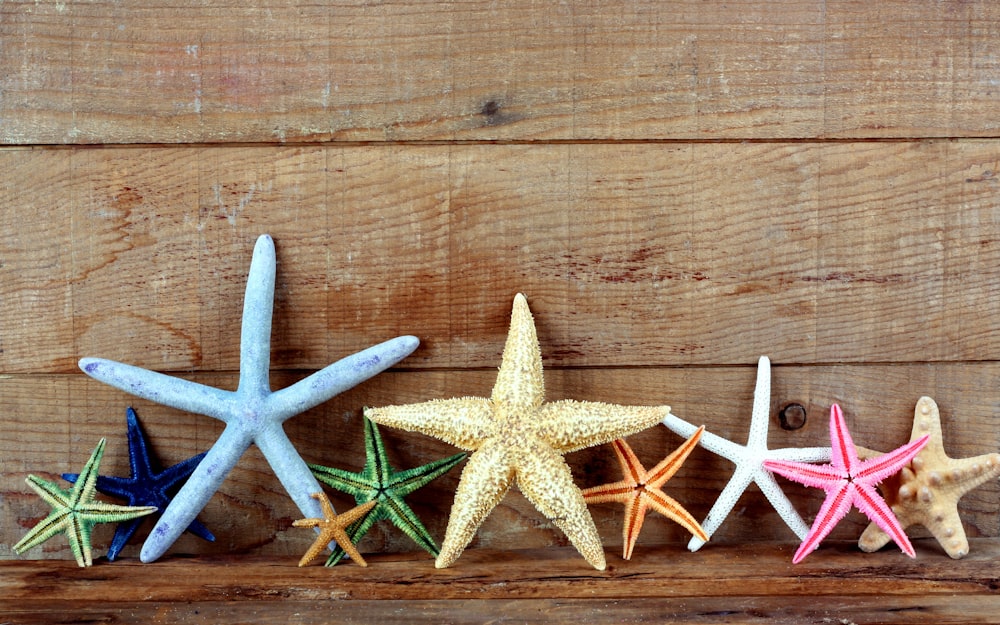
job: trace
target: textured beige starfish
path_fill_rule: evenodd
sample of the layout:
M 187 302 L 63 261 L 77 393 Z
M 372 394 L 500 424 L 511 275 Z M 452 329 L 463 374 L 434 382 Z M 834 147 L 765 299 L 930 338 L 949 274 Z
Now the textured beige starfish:
M 563 532 L 591 565 L 603 571 L 605 558 L 596 527 L 562 454 L 611 441 L 652 426 L 669 414 L 669 407 L 618 406 L 603 403 L 566 400 L 545 403 L 541 355 L 533 319 L 523 294 L 514 298 L 511 322 L 499 372 L 490 398 L 469 397 L 366 410 L 365 415 L 377 423 L 434 436 L 472 453 L 460 479 L 442 547 L 435 566 L 442 569 L 456 560 L 474 536 L 477 528 L 515 483 L 525 497 Z
M 1000 454 L 994 453 L 961 459 L 951 459 L 944 451 L 939 409 L 935 401 L 929 397 L 921 397 L 916 404 L 911 441 L 928 434 L 930 439 L 922 451 L 900 472 L 886 480 L 880 487 L 903 528 L 919 524 L 928 529 L 950 557 L 957 559 L 968 555 L 969 545 L 957 508 L 959 499 L 970 490 L 990 480 L 1000 477 Z M 866 552 L 873 552 L 888 543 L 889 537 L 872 523 L 863 533 L 859 540 L 859 547 Z
M 324 493 L 315 493 L 310 496 L 318 500 L 322 508 L 324 519 L 310 518 L 293 521 L 293 527 L 318 527 L 320 531 L 314 542 L 298 563 L 299 567 L 305 566 L 325 551 L 331 541 L 335 542 L 355 561 L 362 566 L 367 566 L 367 564 L 347 535 L 346 527 L 360 518 L 379 502 L 373 500 L 349 510 L 339 515 L 335 514 L 330 502 Z

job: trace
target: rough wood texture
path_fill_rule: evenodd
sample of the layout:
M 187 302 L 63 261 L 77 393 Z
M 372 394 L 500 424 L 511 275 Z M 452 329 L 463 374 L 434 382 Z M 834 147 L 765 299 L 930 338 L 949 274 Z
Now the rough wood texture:
M 0 610 L 11 625 L 97 621 L 111 623 L 269 623 L 382 622 L 395 623 L 596 623 L 609 622 L 762 623 L 912 623 L 916 620 L 948 624 L 985 622 L 995 616 L 997 542 L 978 543 L 969 557 L 957 564 L 943 555 L 923 554 L 918 562 L 890 550 L 861 556 L 853 546 L 834 543 L 800 565 L 790 565 L 791 547 L 766 543 L 706 550 L 693 555 L 677 547 L 655 549 L 647 559 L 630 563 L 610 553 L 606 572 L 582 569 L 572 548 L 506 552 L 475 550 L 462 557 L 462 566 L 437 571 L 429 560 L 387 555 L 374 556 L 367 570 L 347 563 L 330 570 L 322 567 L 296 568 L 293 559 L 217 558 L 171 559 L 150 567 L 126 561 L 82 571 L 69 562 L 17 562 L 4 567 L 7 574 L 0 583 Z
M 448 2 L 440 3 L 301 3 L 290 0 L 178 3 L 146 0 L 80 2 L 9 0 L 0 5 L 0 142 L 21 144 L 86 143 L 474 139 L 675 139 L 845 137 L 996 136 L 998 125 L 995 108 L 1000 70 L 1000 6 L 992 2 L 890 2 L 822 1 L 709 3 L 649 0 L 625 3 Z
M 167 371 L 235 369 L 242 295 L 253 239 L 265 231 L 275 236 L 280 263 L 274 361 L 276 368 L 317 369 L 339 356 L 397 334 L 419 333 L 425 345 L 404 367 L 496 367 L 515 291 L 528 294 L 549 366 L 747 364 L 766 352 L 777 363 L 976 361 L 993 359 L 1000 348 L 1000 248 L 995 215 L 1000 151 L 993 141 L 948 142 L 619 145 L 429 146 L 55 150 L 0 152 L 0 166 L 16 183 L 0 189 L 1 324 L 19 333 L 3 345 L 0 367 L 7 372 L 75 372 L 79 355 L 101 355 Z
M 299 515 L 256 450 L 250 450 L 201 515 L 219 542 L 182 537 L 164 563 L 140 567 L 133 561 L 78 570 L 61 538 L 16 557 L 10 547 L 47 511 L 23 478 L 78 470 L 99 438 L 109 437 L 103 472 L 127 473 L 124 409 L 135 404 L 161 461 L 172 464 L 210 447 L 221 424 L 131 398 L 85 377 L 75 367 L 81 355 L 110 357 L 228 388 L 236 386 L 240 310 L 253 239 L 265 231 L 276 237 L 279 258 L 271 383 L 279 388 L 344 355 L 395 334 L 416 333 L 423 345 L 396 369 L 286 423 L 306 460 L 357 470 L 363 463 L 361 407 L 490 392 L 516 291 L 527 293 L 541 339 L 549 397 L 672 405 L 677 414 L 736 440 L 745 439 L 758 355 L 775 362 L 770 435 L 774 446 L 821 445 L 830 403 L 842 404 L 858 443 L 886 449 L 907 440 L 916 399 L 931 394 L 942 408 L 947 452 L 958 458 L 1000 450 L 1000 117 L 1000 3 L 984 1 L 600 2 L 216 2 L 0 0 L 0 567 L 0 623 L 614 622 L 967 623 L 995 621 L 999 610 L 1000 482 L 989 483 L 961 499 L 960 513 L 974 544 L 969 558 L 953 562 L 931 541 L 918 538 L 916 562 L 891 549 L 867 556 L 851 546 L 865 522 L 853 513 L 803 566 L 789 565 L 796 542 L 753 488 L 703 552 L 688 555 L 682 530 L 656 515 L 647 520 L 631 563 L 619 560 L 622 510 L 609 504 L 591 508 L 613 565 L 605 574 L 590 570 L 556 529 L 515 492 L 498 507 L 454 568 L 442 572 L 395 529 L 379 526 L 360 544 L 372 567 L 294 568 L 313 536 L 290 525 Z M 729 463 L 698 449 L 665 489 L 701 519 L 731 474 Z M 454 470 L 409 498 L 435 538 L 442 537 L 459 472 Z M 389 457 L 402 469 L 454 453 L 439 440 L 385 429 Z M 619 478 L 611 450 L 597 447 L 567 457 L 581 487 Z M 681 441 L 659 426 L 629 439 L 642 461 L 653 464 Z M 790 484 L 786 489 L 808 520 L 820 505 L 819 493 Z M 791 403 L 804 407 L 805 427 L 782 430 L 778 414 Z M 112 527 L 95 532 L 96 552 L 104 553 Z

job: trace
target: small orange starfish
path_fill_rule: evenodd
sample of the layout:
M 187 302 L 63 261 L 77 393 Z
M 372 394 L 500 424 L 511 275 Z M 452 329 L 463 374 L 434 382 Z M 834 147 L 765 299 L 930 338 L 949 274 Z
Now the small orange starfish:
M 320 527 L 320 533 L 310 548 L 298 563 L 299 567 L 305 566 L 321 554 L 331 541 L 335 542 L 354 560 L 361 566 L 368 565 L 348 537 L 345 530 L 347 526 L 361 517 L 377 504 L 376 499 L 351 509 L 344 513 L 336 515 L 329 500 L 324 493 L 312 493 L 311 497 L 319 501 L 323 509 L 324 519 L 310 518 L 293 521 L 293 527 Z
M 644 521 L 647 509 L 651 508 L 682 526 L 703 541 L 707 541 L 708 537 L 699 524 L 677 501 L 663 493 L 661 488 L 677 471 L 697 444 L 704 430 L 702 425 L 685 442 L 650 471 L 644 468 L 628 444 L 620 438 L 612 443 L 624 476 L 621 481 L 588 488 L 581 491 L 587 504 L 610 502 L 621 502 L 626 508 L 623 532 L 623 558 L 629 560 Z

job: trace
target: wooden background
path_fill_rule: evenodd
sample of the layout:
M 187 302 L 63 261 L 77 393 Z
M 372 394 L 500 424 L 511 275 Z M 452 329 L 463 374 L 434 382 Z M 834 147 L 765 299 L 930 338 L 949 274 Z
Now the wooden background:
M 363 461 L 361 407 L 490 392 L 515 292 L 525 292 L 537 321 L 550 397 L 672 405 L 676 414 L 738 441 L 746 436 L 758 355 L 774 361 L 771 442 L 775 447 L 825 444 L 829 405 L 841 403 L 858 444 L 885 449 L 906 442 L 917 397 L 931 394 L 943 409 L 946 449 L 957 458 L 1000 450 L 1000 109 L 1000 4 L 992 2 L 582 2 L 336 3 L 5 0 L 0 7 L 0 558 L 47 511 L 23 478 L 79 470 L 100 437 L 110 439 L 101 472 L 126 475 L 125 406 L 135 406 L 161 460 L 169 465 L 208 448 L 222 429 L 215 421 L 137 400 L 89 379 L 75 367 L 80 356 L 109 357 L 227 388 L 235 387 L 242 297 L 253 241 L 262 232 L 275 236 L 279 266 L 272 349 L 273 384 L 277 389 L 357 349 L 399 334 L 417 334 L 423 345 L 397 368 L 287 423 L 289 435 L 307 461 L 357 470 Z M 219 538 L 214 545 L 184 536 L 171 553 L 300 556 L 313 536 L 290 525 L 299 515 L 256 450 L 250 450 L 200 517 Z M 484 524 L 471 549 L 549 548 L 567 541 L 518 494 L 512 493 Z M 702 519 L 729 477 L 732 465 L 698 449 L 666 489 Z M 749 490 L 713 542 L 796 541 L 756 490 Z M 991 483 L 964 497 L 961 510 L 970 536 L 1000 537 L 1000 484 Z M 452 447 L 420 435 L 384 430 L 391 458 L 402 469 L 453 453 Z M 410 497 L 432 534 L 441 539 L 459 470 Z M 581 487 L 619 478 L 609 447 L 568 456 Z M 633 559 L 662 544 L 681 550 L 688 537 L 673 524 L 651 515 Z M 644 462 L 655 463 L 681 440 L 661 426 L 630 438 Z M 621 546 L 621 506 L 591 508 L 612 559 Z M 415 546 L 393 528 L 376 528 L 361 545 L 363 551 L 410 552 Z M 783 431 L 777 412 L 791 402 L 807 407 L 805 428 Z M 817 492 L 788 484 L 787 489 L 808 519 L 821 503 Z M 66 542 L 56 538 L 25 557 L 69 559 Z M 853 540 L 865 524 L 853 514 L 834 536 Z M 93 540 L 102 554 L 113 530 L 105 525 Z

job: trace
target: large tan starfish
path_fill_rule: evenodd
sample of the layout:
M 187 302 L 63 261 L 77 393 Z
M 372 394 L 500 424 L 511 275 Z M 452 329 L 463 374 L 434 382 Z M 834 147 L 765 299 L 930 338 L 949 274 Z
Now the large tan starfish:
M 653 426 L 669 414 L 669 407 L 618 406 L 603 403 L 566 400 L 545 403 L 541 355 L 533 320 L 524 295 L 518 294 L 514 300 L 510 328 L 497 378 L 490 398 L 467 397 L 364 410 L 367 417 L 380 424 L 431 435 L 466 450 L 473 451 L 461 476 L 436 568 L 444 568 L 454 562 L 471 540 L 476 530 L 513 484 L 517 484 L 524 496 L 563 532 L 591 565 L 602 571 L 607 565 L 596 527 L 562 454 L 605 443 Z
M 335 514 L 332 505 L 324 493 L 320 492 L 310 495 L 319 501 L 323 510 L 324 518 L 307 518 L 294 521 L 292 526 L 299 527 L 320 527 L 319 534 L 310 548 L 300 560 L 298 566 L 303 567 L 320 555 L 328 546 L 331 541 L 335 542 L 356 562 L 361 566 L 367 566 L 366 562 L 357 550 L 346 533 L 346 527 L 363 516 L 378 503 L 375 499 L 353 508 L 339 515 Z
M 957 508 L 959 499 L 970 490 L 1000 475 L 1000 454 L 992 453 L 964 459 L 953 459 L 947 456 L 944 450 L 939 410 L 935 400 L 925 396 L 920 398 L 916 404 L 911 441 L 925 435 L 931 436 L 924 449 L 900 472 L 886 480 L 880 487 L 903 528 L 919 524 L 928 529 L 950 557 L 957 559 L 968 555 L 969 545 Z M 873 552 L 888 543 L 889 537 L 875 525 L 871 523 L 859 539 L 859 547 L 866 552 Z

